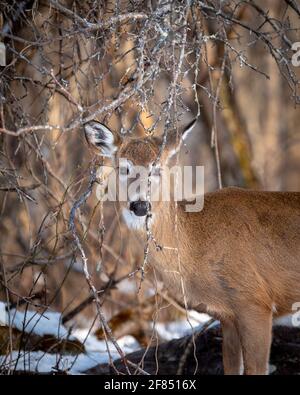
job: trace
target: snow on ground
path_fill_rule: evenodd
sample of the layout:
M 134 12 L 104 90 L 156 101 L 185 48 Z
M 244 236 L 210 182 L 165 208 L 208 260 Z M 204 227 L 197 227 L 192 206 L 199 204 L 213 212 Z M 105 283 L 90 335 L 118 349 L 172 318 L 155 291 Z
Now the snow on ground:
M 173 339 L 177 339 L 197 331 L 201 330 L 204 324 L 212 318 L 209 315 L 201 313 L 192 310 L 188 312 L 188 317 L 183 320 L 172 321 L 167 323 L 155 323 L 155 328 L 161 338 L 167 341 Z M 212 326 L 218 324 L 217 320 Z
M 6 304 L 0 301 L 0 325 L 5 326 L 11 326 L 19 330 L 28 333 L 33 333 L 40 336 L 48 335 L 52 335 L 60 339 L 68 337 L 68 339 L 73 340 L 74 338 L 69 335 L 67 329 L 62 325 L 61 320 L 61 314 L 47 310 L 43 315 L 31 310 L 23 311 L 19 311 L 15 309 L 11 309 L 8 314 L 8 312 L 6 309 Z
M 50 354 L 42 351 L 28 352 L 30 351 L 22 352 L 15 351 L 9 356 L 0 356 L 0 366 L 18 370 L 42 373 L 47 373 L 59 370 L 66 371 L 71 374 L 79 374 L 99 364 L 108 363 L 110 359 L 109 354 L 113 360 L 120 358 L 119 354 L 112 343 L 100 340 L 87 329 L 72 329 L 72 337 L 77 339 L 84 344 L 86 352 L 78 355 L 68 355 Z M 50 334 L 60 338 L 65 337 L 69 334 L 67 330 L 61 323 L 61 314 L 48 311 L 41 315 L 33 311 L 17 311 L 12 309 L 9 316 L 4 303 L 0 302 L 0 325 L 11 325 L 21 331 L 31 332 L 41 336 Z M 209 315 L 197 313 L 191 310 L 188 320 L 181 320 L 168 323 L 158 323 L 154 325 L 162 339 L 167 340 L 181 337 L 192 332 L 193 329 L 200 329 L 202 325 L 210 319 Z M 125 354 L 128 354 L 142 348 L 133 336 L 125 336 L 117 340 L 118 344 Z
M 85 345 L 87 352 L 76 355 L 67 355 L 51 354 L 40 351 L 32 352 L 22 352 L 14 351 L 11 356 L 11 361 L 9 360 L 9 356 L 0 356 L 0 366 L 17 370 L 28 371 L 42 373 L 50 373 L 58 370 L 66 371 L 70 374 L 80 374 L 89 369 L 99 364 L 108 363 L 109 361 L 109 357 L 105 341 L 100 341 L 94 335 L 89 335 L 92 339 L 85 343 Z M 138 350 L 140 347 L 139 343 L 131 336 L 125 336 L 117 341 L 119 345 L 125 354 Z M 108 346 L 113 360 L 120 358 L 120 356 L 111 342 L 108 342 Z M 79 337 L 82 336 L 82 341 L 86 336 L 86 331 L 82 330 Z
M 89 333 L 89 329 L 75 329 L 72 333 L 80 342 L 84 343 L 85 349 L 88 352 L 92 352 L 97 351 L 105 353 L 107 352 L 107 346 L 105 340 L 100 340 L 93 334 Z M 139 344 L 133 336 L 123 336 L 122 338 L 118 339 L 118 343 L 121 348 L 125 353 L 129 353 L 134 351 L 140 348 Z M 110 351 L 118 357 L 119 355 L 110 341 L 107 342 Z
M 50 354 L 42 351 L 28 352 L 30 351 L 23 352 L 13 351 L 10 356 L 0 355 L 0 366 L 18 370 L 23 370 L 42 373 L 48 373 L 54 370 L 65 370 L 72 374 L 78 374 L 99 364 L 105 363 L 109 362 L 109 353 L 113 360 L 120 358 L 119 354 L 112 343 L 97 339 L 95 335 L 89 333 L 89 329 L 73 329 L 71 337 L 68 331 L 61 323 L 61 314 L 47 310 L 43 315 L 31 310 L 26 311 L 19 311 L 12 308 L 8 314 L 5 303 L 0 302 L 0 326 L 10 326 L 26 333 L 32 333 L 41 336 L 52 335 L 58 339 L 66 338 L 74 340 L 77 339 L 85 346 L 85 352 L 78 355 L 68 355 Z M 131 336 L 125 336 L 117 341 L 119 345 L 125 354 L 138 350 L 140 347 L 139 343 Z
M 292 321 L 293 315 L 294 314 L 289 314 L 291 315 L 288 315 L 278 318 L 275 319 L 273 325 L 276 326 L 285 326 L 293 328 L 295 328 L 295 323 L 294 325 Z
M 72 374 L 78 374 L 100 363 L 106 362 L 106 358 L 102 358 L 101 353 L 83 354 L 79 354 L 78 356 L 68 355 L 63 356 L 56 354 L 51 354 L 40 351 L 20 353 L 17 351 L 13 351 L 10 362 L 10 357 L 0 356 L 0 367 L 15 370 L 28 371 L 40 373 L 47 373 L 54 372 L 58 370 L 67 371 Z
M 192 333 L 193 331 L 196 332 L 200 331 L 204 324 L 212 318 L 209 315 L 201 313 L 192 310 L 188 312 L 188 319 L 182 320 L 173 321 L 166 323 L 155 323 L 155 328 L 160 336 L 163 340 L 168 341 L 173 339 L 177 339 Z M 280 326 L 295 327 L 292 322 L 292 315 L 289 315 L 275 319 L 273 325 L 276 326 Z M 216 321 L 209 326 L 209 329 L 219 324 L 219 321 Z
M 42 351 L 28 352 L 30 351 L 22 352 L 15 351 L 9 356 L 0 355 L 0 366 L 17 370 L 28 371 L 43 373 L 49 373 L 58 370 L 66 371 L 71 374 L 80 374 L 89 369 L 99 364 L 108 363 L 110 359 L 109 354 L 113 360 L 118 359 L 120 356 L 111 342 L 106 342 L 97 338 L 94 334 L 90 333 L 90 329 L 72 329 L 72 337 L 66 328 L 61 323 L 61 314 L 54 312 L 48 310 L 42 315 L 34 311 L 19 311 L 15 309 L 11 309 L 9 315 L 6 309 L 6 304 L 0 301 L 0 325 L 11 326 L 21 331 L 23 330 L 28 333 L 33 333 L 41 336 L 48 335 L 53 335 L 59 339 L 67 337 L 70 339 L 78 339 L 85 347 L 86 352 L 78 355 L 68 355 L 50 354 Z M 211 319 L 210 315 L 197 313 L 196 311 L 188 311 L 188 316 L 186 319 L 163 323 L 155 323 L 153 324 L 161 339 L 166 341 L 182 337 L 198 331 Z M 124 354 L 128 354 L 142 348 L 133 336 L 124 336 L 117 341 Z M 279 325 L 292 326 L 292 315 L 274 320 L 274 325 Z M 219 324 L 216 320 L 211 326 Z

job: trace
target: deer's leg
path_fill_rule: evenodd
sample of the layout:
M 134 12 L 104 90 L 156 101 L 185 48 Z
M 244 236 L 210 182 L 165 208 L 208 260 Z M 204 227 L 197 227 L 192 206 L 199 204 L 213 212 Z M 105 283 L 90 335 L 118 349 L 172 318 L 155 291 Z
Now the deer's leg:
M 242 347 L 244 367 L 244 374 L 250 375 L 252 374 L 261 375 L 268 374 L 268 366 L 272 334 L 272 312 L 257 306 L 256 307 L 250 306 L 246 306 L 239 314 L 237 325 L 238 325 L 238 331 Z
M 240 375 L 242 372 L 242 350 L 240 341 L 238 333 L 234 322 L 228 321 L 222 321 L 222 329 L 223 341 L 222 345 L 223 361 L 224 373 L 228 375 Z

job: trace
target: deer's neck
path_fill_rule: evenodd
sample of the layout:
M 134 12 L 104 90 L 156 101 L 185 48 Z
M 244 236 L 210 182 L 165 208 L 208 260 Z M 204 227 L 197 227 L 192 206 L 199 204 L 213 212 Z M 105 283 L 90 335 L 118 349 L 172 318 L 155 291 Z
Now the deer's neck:
M 151 228 L 151 235 L 149 249 L 149 261 L 150 265 L 154 271 L 157 280 L 161 281 L 172 297 L 177 300 L 182 302 L 187 297 L 186 301 L 190 304 L 192 297 L 184 292 L 185 285 L 190 289 L 194 288 L 190 286 L 190 279 L 194 278 L 192 266 L 186 264 L 190 259 L 191 252 L 189 247 L 190 245 L 190 235 L 187 228 L 187 214 L 184 209 L 184 206 L 179 203 L 177 205 L 173 202 L 163 202 L 155 211 L 155 216 Z M 183 288 L 182 281 L 185 283 Z
M 168 248 L 168 247 L 172 248 L 176 247 L 177 248 L 181 242 L 178 235 L 180 235 L 180 238 L 184 237 L 185 233 L 182 231 L 184 226 L 185 220 L 184 222 L 185 213 L 184 209 L 180 203 L 170 202 L 164 202 L 159 204 L 157 208 L 154 211 L 153 217 L 153 221 L 151 225 L 151 231 L 155 240 L 160 246 Z

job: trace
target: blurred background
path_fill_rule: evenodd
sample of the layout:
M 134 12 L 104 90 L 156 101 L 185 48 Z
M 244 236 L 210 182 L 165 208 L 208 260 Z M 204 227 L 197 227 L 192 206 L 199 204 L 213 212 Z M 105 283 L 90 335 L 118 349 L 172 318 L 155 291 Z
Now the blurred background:
M 197 124 L 179 155 L 179 164 L 205 165 L 205 192 L 232 185 L 255 189 L 300 191 L 300 133 L 299 88 L 300 68 L 292 65 L 292 44 L 300 40 L 300 7 L 297 1 L 267 0 L 262 1 L 114 0 L 110 1 L 76 0 L 25 1 L 0 1 L 0 40 L 6 52 L 0 71 L 0 300 L 18 311 L 33 310 L 42 314 L 49 310 L 61 313 L 61 321 L 67 328 L 88 329 L 100 339 L 108 338 L 94 301 L 94 296 L 84 274 L 82 259 L 69 228 L 70 211 L 87 190 L 91 193 L 76 211 L 74 220 L 77 234 L 86 254 L 91 281 L 97 291 L 101 310 L 116 339 L 131 334 L 142 346 L 164 338 L 164 330 L 158 331 L 159 325 L 186 320 L 185 312 L 168 296 L 163 287 L 154 290 L 150 267 L 139 291 L 140 273 L 135 271 L 143 262 L 144 244 L 125 228 L 116 203 L 102 203 L 97 200 L 95 187 L 88 189 L 92 170 L 103 162 L 86 143 L 82 125 L 88 120 L 97 119 L 124 136 L 159 135 L 177 127 L 179 131 L 196 116 Z M 12 333 L 8 325 L 3 337 L 4 350 L 13 349 Z

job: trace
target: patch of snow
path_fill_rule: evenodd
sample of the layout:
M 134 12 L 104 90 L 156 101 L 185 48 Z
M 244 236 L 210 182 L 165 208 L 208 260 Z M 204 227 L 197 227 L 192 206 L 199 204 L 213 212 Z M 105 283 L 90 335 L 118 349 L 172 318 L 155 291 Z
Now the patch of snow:
M 61 320 L 61 313 L 53 312 L 48 310 L 42 315 L 35 311 L 30 310 L 24 311 L 19 311 L 15 309 L 11 309 L 8 314 L 5 303 L 0 302 L 0 325 L 5 326 L 11 325 L 12 327 L 24 332 L 28 333 L 32 333 L 41 336 L 48 335 L 52 335 L 58 338 L 64 338 L 68 337 L 70 340 L 74 340 L 74 337 L 70 336 L 66 328 L 62 325 Z
M 86 354 L 79 354 L 78 356 L 72 355 L 66 355 L 62 356 L 58 354 L 51 354 L 40 351 L 20 353 L 18 351 L 14 351 L 11 356 L 11 363 L 9 364 L 10 357 L 0 356 L 0 366 L 16 370 L 36 372 L 39 373 L 48 373 L 58 370 L 67 371 L 72 374 L 79 374 L 99 364 L 107 362 L 107 355 L 97 352 Z
M 117 354 L 117 358 L 119 355 L 116 350 L 113 344 L 109 340 L 107 343 L 103 340 L 99 340 L 94 334 L 88 334 L 89 330 L 87 329 L 75 329 L 72 333 L 80 342 L 84 344 L 86 352 L 107 352 L 107 344 L 112 354 Z M 138 350 L 141 346 L 133 336 L 128 335 L 118 339 L 118 343 L 121 348 L 125 353 L 129 353 Z
M 188 319 L 177 320 L 165 323 L 155 323 L 155 328 L 162 339 L 168 341 L 168 340 L 177 339 L 185 336 L 192 333 L 193 331 L 196 332 L 200 330 L 206 322 L 208 322 L 211 318 L 209 315 L 201 313 L 192 310 L 188 312 Z M 213 325 L 211 327 L 218 324 L 218 321 Z
M 46 353 L 42 351 L 28 352 L 13 351 L 8 357 L 4 355 L 0 355 L 0 366 L 18 370 L 23 370 L 41 373 L 48 373 L 56 369 L 67 371 L 72 374 L 79 374 L 99 364 L 105 363 L 109 362 L 109 356 L 108 349 L 113 360 L 121 358 L 111 341 L 98 340 L 94 334 L 89 333 L 89 329 L 74 329 L 71 337 L 68 331 L 61 323 L 61 314 L 55 312 L 47 311 L 42 315 L 37 312 L 29 310 L 25 312 L 12 309 L 8 313 L 5 302 L 0 302 L 0 325 L 5 326 L 10 325 L 16 329 L 41 336 L 46 335 L 52 335 L 58 338 L 62 338 L 77 339 L 84 344 L 86 352 L 76 355 L 63 355 Z M 135 351 L 140 349 L 140 345 L 133 336 L 124 336 L 118 340 L 118 344 L 125 354 Z
M 293 315 L 291 314 L 285 316 L 278 318 L 277 318 L 273 321 L 273 325 L 276 326 L 286 326 L 288 327 L 295 328 L 295 325 L 293 325 L 292 320 Z
M 173 339 L 177 339 L 190 334 L 194 331 L 195 332 L 200 331 L 204 324 L 212 318 L 209 315 L 201 313 L 192 310 L 188 312 L 189 321 L 186 319 L 173 321 L 165 323 L 155 323 L 155 328 L 160 336 L 163 340 L 168 341 Z M 274 326 L 278 326 L 295 327 L 292 322 L 292 314 L 286 316 L 275 319 L 273 323 Z M 219 324 L 219 321 L 215 321 L 210 327 L 211 328 Z
M 0 366 L 17 370 L 28 371 L 42 373 L 48 373 L 52 371 L 58 370 L 66 371 L 71 374 L 80 374 L 100 364 L 109 363 L 109 357 L 105 341 L 99 340 L 93 335 L 89 335 L 88 340 L 85 344 L 86 350 L 89 349 L 88 353 L 82 353 L 77 355 L 67 355 L 51 354 L 40 351 L 32 352 L 22 352 L 14 351 L 11 355 L 11 363 L 9 363 L 10 358 L 5 356 L 0 356 Z M 140 348 L 139 343 L 131 336 L 125 336 L 117 341 L 119 345 L 125 354 L 135 351 Z M 113 361 L 121 357 L 111 342 L 108 342 L 108 345 Z M 83 341 L 88 333 L 83 330 L 76 330 L 76 336 Z

